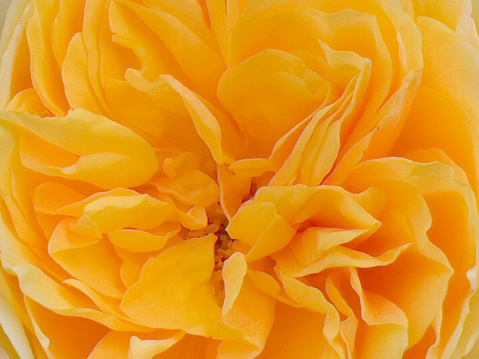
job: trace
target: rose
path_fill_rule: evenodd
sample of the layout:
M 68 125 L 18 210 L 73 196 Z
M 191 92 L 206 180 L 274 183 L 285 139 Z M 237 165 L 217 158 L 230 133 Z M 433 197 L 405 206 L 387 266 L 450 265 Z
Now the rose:
M 363 357 L 460 357 L 469 352 L 477 336 L 477 187 L 475 147 L 477 140 L 477 37 L 469 3 L 376 1 L 252 1 L 244 3 L 156 1 L 140 5 L 129 1 L 13 2 L 0 43 L 2 54 L 0 105 L 7 110 L 0 114 L 2 207 L 0 324 L 11 343 L 4 348 L 22 357 L 135 358 L 218 357 L 222 358 Z

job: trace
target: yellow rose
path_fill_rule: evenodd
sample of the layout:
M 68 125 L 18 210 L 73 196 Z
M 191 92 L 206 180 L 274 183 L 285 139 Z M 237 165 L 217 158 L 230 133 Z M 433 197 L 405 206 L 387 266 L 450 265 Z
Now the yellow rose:
M 0 44 L 0 345 L 12 358 L 145 359 L 201 358 L 206 359 L 289 359 L 476 358 L 479 348 L 473 349 L 479 333 L 479 217 L 477 200 L 479 193 L 479 37 L 473 18 L 479 11 L 469 0 L 140 0 L 13 0 L 6 16 Z

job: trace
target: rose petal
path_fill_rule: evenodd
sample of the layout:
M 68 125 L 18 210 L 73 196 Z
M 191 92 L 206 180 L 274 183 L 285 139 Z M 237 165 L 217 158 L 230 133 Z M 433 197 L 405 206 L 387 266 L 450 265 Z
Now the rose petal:
M 150 260 L 145 264 L 138 282 L 129 287 L 123 298 L 120 308 L 133 319 L 147 326 L 173 329 L 177 328 L 198 335 L 207 335 L 211 332 L 213 323 L 219 316 L 220 309 L 217 305 L 210 279 L 214 265 L 214 252 L 213 247 L 216 236 L 210 235 L 202 238 L 188 240 L 177 244 L 163 252 L 157 257 Z M 183 280 L 188 277 L 188 281 Z
M 254 356 L 261 352 L 264 346 L 274 320 L 274 314 L 275 300 L 265 294 L 256 287 L 246 275 L 246 264 L 244 255 L 237 253 L 225 262 L 225 266 L 223 272 L 226 294 L 222 320 L 215 324 L 214 338 L 223 340 L 218 349 L 218 358 L 225 359 L 247 356 Z
M 35 152 L 30 146 L 29 142 L 23 142 L 22 162 L 28 168 L 50 175 L 86 181 L 104 188 L 127 187 L 138 185 L 149 179 L 158 168 L 155 155 L 150 145 L 130 130 L 115 123 L 101 116 L 93 115 L 87 111 L 78 109 L 71 112 L 66 118 L 55 118 L 43 119 L 37 116 L 23 113 L 4 112 L 0 114 L 0 122 L 13 124 L 33 133 L 44 141 L 49 156 L 42 158 L 36 158 Z M 56 157 L 68 162 L 60 166 L 54 161 Z M 57 157 L 51 153 L 55 147 L 51 145 L 56 145 L 59 151 Z M 130 169 L 127 173 L 122 169 L 126 167 Z
M 121 262 L 114 250 L 112 245 L 104 238 L 99 240 L 94 237 L 74 232 L 70 228 L 74 222 L 70 219 L 65 219 L 58 225 L 49 241 L 48 251 L 51 257 L 67 271 L 76 278 L 80 279 L 93 288 L 106 295 L 116 298 L 121 298 L 125 290 L 119 275 Z

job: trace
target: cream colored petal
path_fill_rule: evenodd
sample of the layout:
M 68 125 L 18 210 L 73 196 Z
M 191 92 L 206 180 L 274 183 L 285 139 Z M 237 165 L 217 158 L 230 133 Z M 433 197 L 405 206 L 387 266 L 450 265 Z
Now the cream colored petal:
M 17 0 L 12 1 L 5 18 L 5 24 L 1 32 L 0 47 L 0 80 L 2 84 L 0 91 L 0 109 L 4 110 L 13 95 L 11 92 L 12 82 L 12 75 L 18 49 L 23 35 L 24 35 L 27 23 L 32 13 L 33 7 L 30 0 Z
M 479 37 L 475 22 L 472 16 L 473 7 L 472 6 L 471 0 L 463 0 L 462 9 L 461 13 L 458 20 L 456 28 L 456 32 L 460 34 L 474 47 L 479 51 Z
M 12 345 L 9 340 L 6 336 L 1 327 L 0 328 L 0 358 L 5 359 L 19 359 L 19 357 L 15 350 L 13 349 Z
M 7 12 L 10 6 L 13 1 L 11 0 L 6 0 L 5 2 L 4 0 L 0 6 L 0 29 L 3 31 L 5 20 L 5 18 L 7 14 Z
M 1 332 L 0 347 L 6 350 L 10 355 L 12 359 L 33 359 L 34 357 L 24 328 L 20 319 L 16 314 L 15 310 L 2 293 L 0 295 L 0 330 Z
M 58 66 L 51 66 L 56 63 L 52 46 L 52 27 L 58 8 L 58 1 L 50 2 L 43 0 L 34 0 L 33 12 L 32 16 L 29 20 L 26 30 L 29 48 L 31 55 L 31 71 L 32 81 L 34 86 L 45 105 L 50 110 L 57 116 L 65 116 L 69 108 L 65 93 L 60 71 Z
M 433 2 L 425 0 L 411 0 L 414 7 L 414 12 L 416 17 L 421 16 L 428 17 L 439 21 L 448 26 L 451 30 L 455 29 L 463 8 L 463 4 L 469 0 L 441 0 Z

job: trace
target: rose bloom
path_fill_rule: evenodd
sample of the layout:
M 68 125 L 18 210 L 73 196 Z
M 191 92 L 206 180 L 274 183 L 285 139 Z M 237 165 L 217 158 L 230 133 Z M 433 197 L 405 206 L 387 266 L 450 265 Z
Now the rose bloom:
M 479 335 L 479 211 L 479 38 L 474 18 L 479 8 L 465 0 L 13 0 L 6 14 L 0 45 L 0 345 L 10 358 L 107 359 L 313 359 L 478 358 L 475 341 Z

